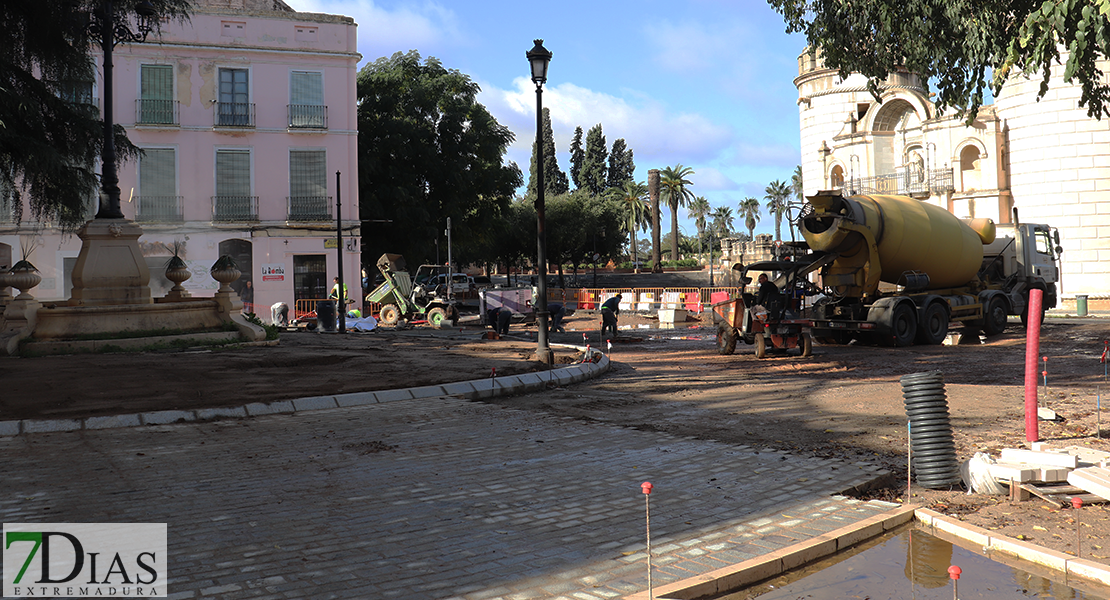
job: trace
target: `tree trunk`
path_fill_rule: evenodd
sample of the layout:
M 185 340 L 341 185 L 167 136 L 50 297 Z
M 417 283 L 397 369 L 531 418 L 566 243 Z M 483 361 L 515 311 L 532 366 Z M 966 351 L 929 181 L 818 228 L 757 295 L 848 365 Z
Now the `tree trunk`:
M 677 214 L 678 206 L 676 202 L 670 205 L 671 211 L 671 233 L 672 237 L 671 244 L 671 261 L 678 261 L 678 219 Z
M 662 272 L 661 263 L 661 218 L 659 201 L 660 193 L 659 187 L 660 181 L 660 173 L 658 169 L 651 169 L 648 173 L 648 188 L 652 209 L 652 272 L 657 273 Z

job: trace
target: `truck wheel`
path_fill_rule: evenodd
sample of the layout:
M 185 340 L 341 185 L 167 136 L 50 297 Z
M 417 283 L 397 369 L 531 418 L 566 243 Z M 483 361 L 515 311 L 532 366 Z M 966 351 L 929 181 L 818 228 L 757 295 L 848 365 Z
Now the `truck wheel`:
M 812 355 L 812 343 L 813 341 L 811 335 L 808 333 L 803 332 L 801 338 L 801 357 L 808 357 Z
M 737 340 L 737 333 L 734 327 L 723 324 L 718 327 L 717 336 L 717 346 L 719 354 L 724 355 L 730 355 L 734 353 Z
M 447 313 L 443 308 L 437 307 L 427 312 L 427 319 L 430 325 L 431 325 L 435 328 L 442 328 L 445 324 L 447 320 Z
M 912 345 L 916 336 L 917 330 L 917 325 L 914 307 L 909 302 L 902 302 L 895 307 L 892 313 L 891 320 L 891 339 L 894 346 L 905 346 Z
M 994 296 L 988 303 L 983 322 L 982 329 L 985 334 L 989 336 L 1001 334 L 1006 329 L 1008 315 L 1005 300 L 998 296 Z
M 930 345 L 940 344 L 944 339 L 947 334 L 949 321 L 947 312 L 939 302 L 934 302 L 925 308 L 923 320 L 919 325 L 916 337 L 916 341 L 921 344 Z
M 400 319 L 400 312 L 398 307 L 393 304 L 387 304 L 382 306 L 379 313 L 379 319 L 382 324 L 390 326 L 396 325 Z
M 764 335 L 760 334 L 756 334 L 754 341 L 755 343 L 755 356 L 757 359 L 761 359 L 765 358 L 767 354 L 766 339 Z

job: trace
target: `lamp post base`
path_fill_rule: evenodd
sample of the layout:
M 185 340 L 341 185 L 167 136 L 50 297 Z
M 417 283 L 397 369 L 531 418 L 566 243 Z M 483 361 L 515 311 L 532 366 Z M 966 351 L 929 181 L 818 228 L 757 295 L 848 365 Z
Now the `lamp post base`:
M 143 229 L 128 219 L 92 219 L 77 234 L 82 240 L 82 246 L 72 274 L 73 289 L 68 304 L 72 306 L 90 306 L 144 304 L 152 303 L 149 271 L 138 243 Z
M 553 364 L 554 356 L 554 352 L 548 347 L 543 348 L 538 348 L 535 355 L 537 360 L 544 364 L 549 366 Z

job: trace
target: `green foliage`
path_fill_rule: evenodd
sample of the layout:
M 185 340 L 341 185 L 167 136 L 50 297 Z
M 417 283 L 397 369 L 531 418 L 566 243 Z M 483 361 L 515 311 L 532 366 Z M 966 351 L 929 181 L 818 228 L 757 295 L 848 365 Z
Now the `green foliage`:
M 636 230 L 646 230 L 650 223 L 650 208 L 647 200 L 648 192 L 647 185 L 628 180 L 619 188 L 611 188 L 606 197 L 620 204 L 623 214 L 621 224 L 623 231 L 631 235 L 630 247 L 633 260 L 637 260 L 637 249 Z
M 263 328 L 266 332 L 266 341 L 279 339 L 280 331 L 278 326 L 263 323 L 259 317 L 254 312 L 250 313 L 245 313 L 244 318 L 249 322 Z
M 547 255 L 550 262 L 574 264 L 591 262 L 592 255 L 596 252 L 606 259 L 619 255 L 624 239 L 622 224 L 623 211 L 620 204 L 610 199 L 593 197 L 582 189 L 550 199 L 546 205 Z
M 581 176 L 581 170 L 585 155 L 583 148 L 583 132 L 581 126 L 576 126 L 570 149 L 570 170 L 571 178 L 576 189 L 583 187 Z
M 514 136 L 508 128 L 500 125 L 476 99 L 479 88 L 469 77 L 430 58 L 423 62 L 418 52 L 412 51 L 368 63 L 357 76 L 359 148 L 359 197 L 361 218 L 370 221 L 363 228 L 363 264 L 373 264 L 383 252 L 403 254 L 410 265 L 434 261 L 437 242 L 451 216 L 454 260 L 467 263 L 498 244 L 499 229 L 489 225 L 502 219 L 523 176 L 515 163 L 505 164 L 503 157 Z
M 566 173 L 559 169 L 556 155 L 556 151 L 549 109 L 544 108 L 542 112 L 544 151 L 544 191 L 546 196 L 566 193 L 570 189 Z M 528 197 L 536 197 L 536 190 L 537 174 L 536 167 L 537 149 L 533 141 L 530 171 L 527 193 Z
M 672 217 L 671 238 L 671 256 L 678 256 L 678 245 L 678 209 L 685 206 L 688 201 L 694 199 L 694 194 L 687 189 L 693 183 L 686 178 L 695 173 L 692 168 L 679 164 L 674 167 L 668 167 L 660 171 L 660 191 L 661 201 L 666 202 L 670 208 Z
M 789 186 L 784 181 L 776 180 L 770 183 L 765 189 L 765 197 L 768 213 L 774 217 L 775 221 L 775 241 L 781 241 L 781 221 L 787 209 L 789 199 L 792 192 Z
M 712 227 L 713 232 L 716 237 L 721 238 L 728 237 L 732 232 L 734 218 L 731 207 L 721 206 L 715 209 L 712 213 L 713 222 Z
M 607 164 L 608 152 L 601 124 L 597 124 L 587 132 L 585 152 L 580 174 L 581 186 L 591 194 L 596 196 L 601 194 L 607 189 L 608 175 L 608 169 Z
M 98 0 L 74 0 L 63 2 L 30 2 L 14 1 L 0 3 L 0 136 L 0 200 L 13 204 L 17 220 L 22 219 L 22 203 L 26 195 L 35 221 L 54 221 L 69 231 L 88 219 L 88 200 L 97 196 L 99 181 L 95 166 L 103 148 L 104 128 L 94 98 L 76 98 L 75 91 L 98 80 L 89 52 L 93 40 L 81 24 L 87 22 L 89 13 L 102 7 Z M 152 0 L 159 15 L 183 21 L 190 4 L 185 0 Z M 123 127 L 114 126 L 114 140 L 119 162 L 137 156 L 138 149 L 128 141 Z M 134 3 L 116 2 L 113 7 L 118 22 L 132 22 Z
M 748 237 L 749 241 L 754 239 L 754 230 L 760 218 L 760 203 L 756 198 L 748 197 L 739 203 L 738 208 L 738 216 L 744 220 L 745 226 L 748 230 Z
M 634 181 L 634 176 L 635 166 L 632 149 L 627 147 L 626 141 L 622 138 L 618 138 L 613 144 L 609 156 L 608 180 L 607 185 L 608 188 L 621 188 L 626 182 Z
M 895 0 L 853 0 L 850 6 L 840 0 L 767 0 L 784 17 L 788 32 L 804 32 L 811 48 L 821 48 L 825 66 L 839 70 L 841 77 L 857 71 L 868 77 L 872 93 L 876 95 L 887 76 L 904 68 L 922 76 L 923 81 L 936 83 L 936 103 L 940 109 L 955 108 L 972 121 L 983 102 L 987 87 L 997 96 L 1007 79 L 1020 73 L 1042 76 L 1041 97 L 1046 93 L 1052 66 L 1060 62 L 1062 50 L 1067 53 L 1063 79 L 1068 82 L 1077 81 L 1081 87 L 1080 106 L 1086 106 L 1090 116 L 1110 115 L 1110 87 L 1095 63 L 1110 54 L 1110 0 Z

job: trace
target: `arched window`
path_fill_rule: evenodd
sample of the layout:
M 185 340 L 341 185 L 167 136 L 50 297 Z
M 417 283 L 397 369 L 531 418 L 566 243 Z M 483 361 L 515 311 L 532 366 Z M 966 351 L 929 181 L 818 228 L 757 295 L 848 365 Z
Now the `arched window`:
M 961 191 L 971 191 L 981 188 L 981 178 L 980 149 L 973 145 L 967 145 L 960 153 Z
M 830 176 L 830 181 L 832 189 L 839 189 L 844 187 L 845 180 L 843 167 L 840 165 L 836 165 L 831 169 Z

